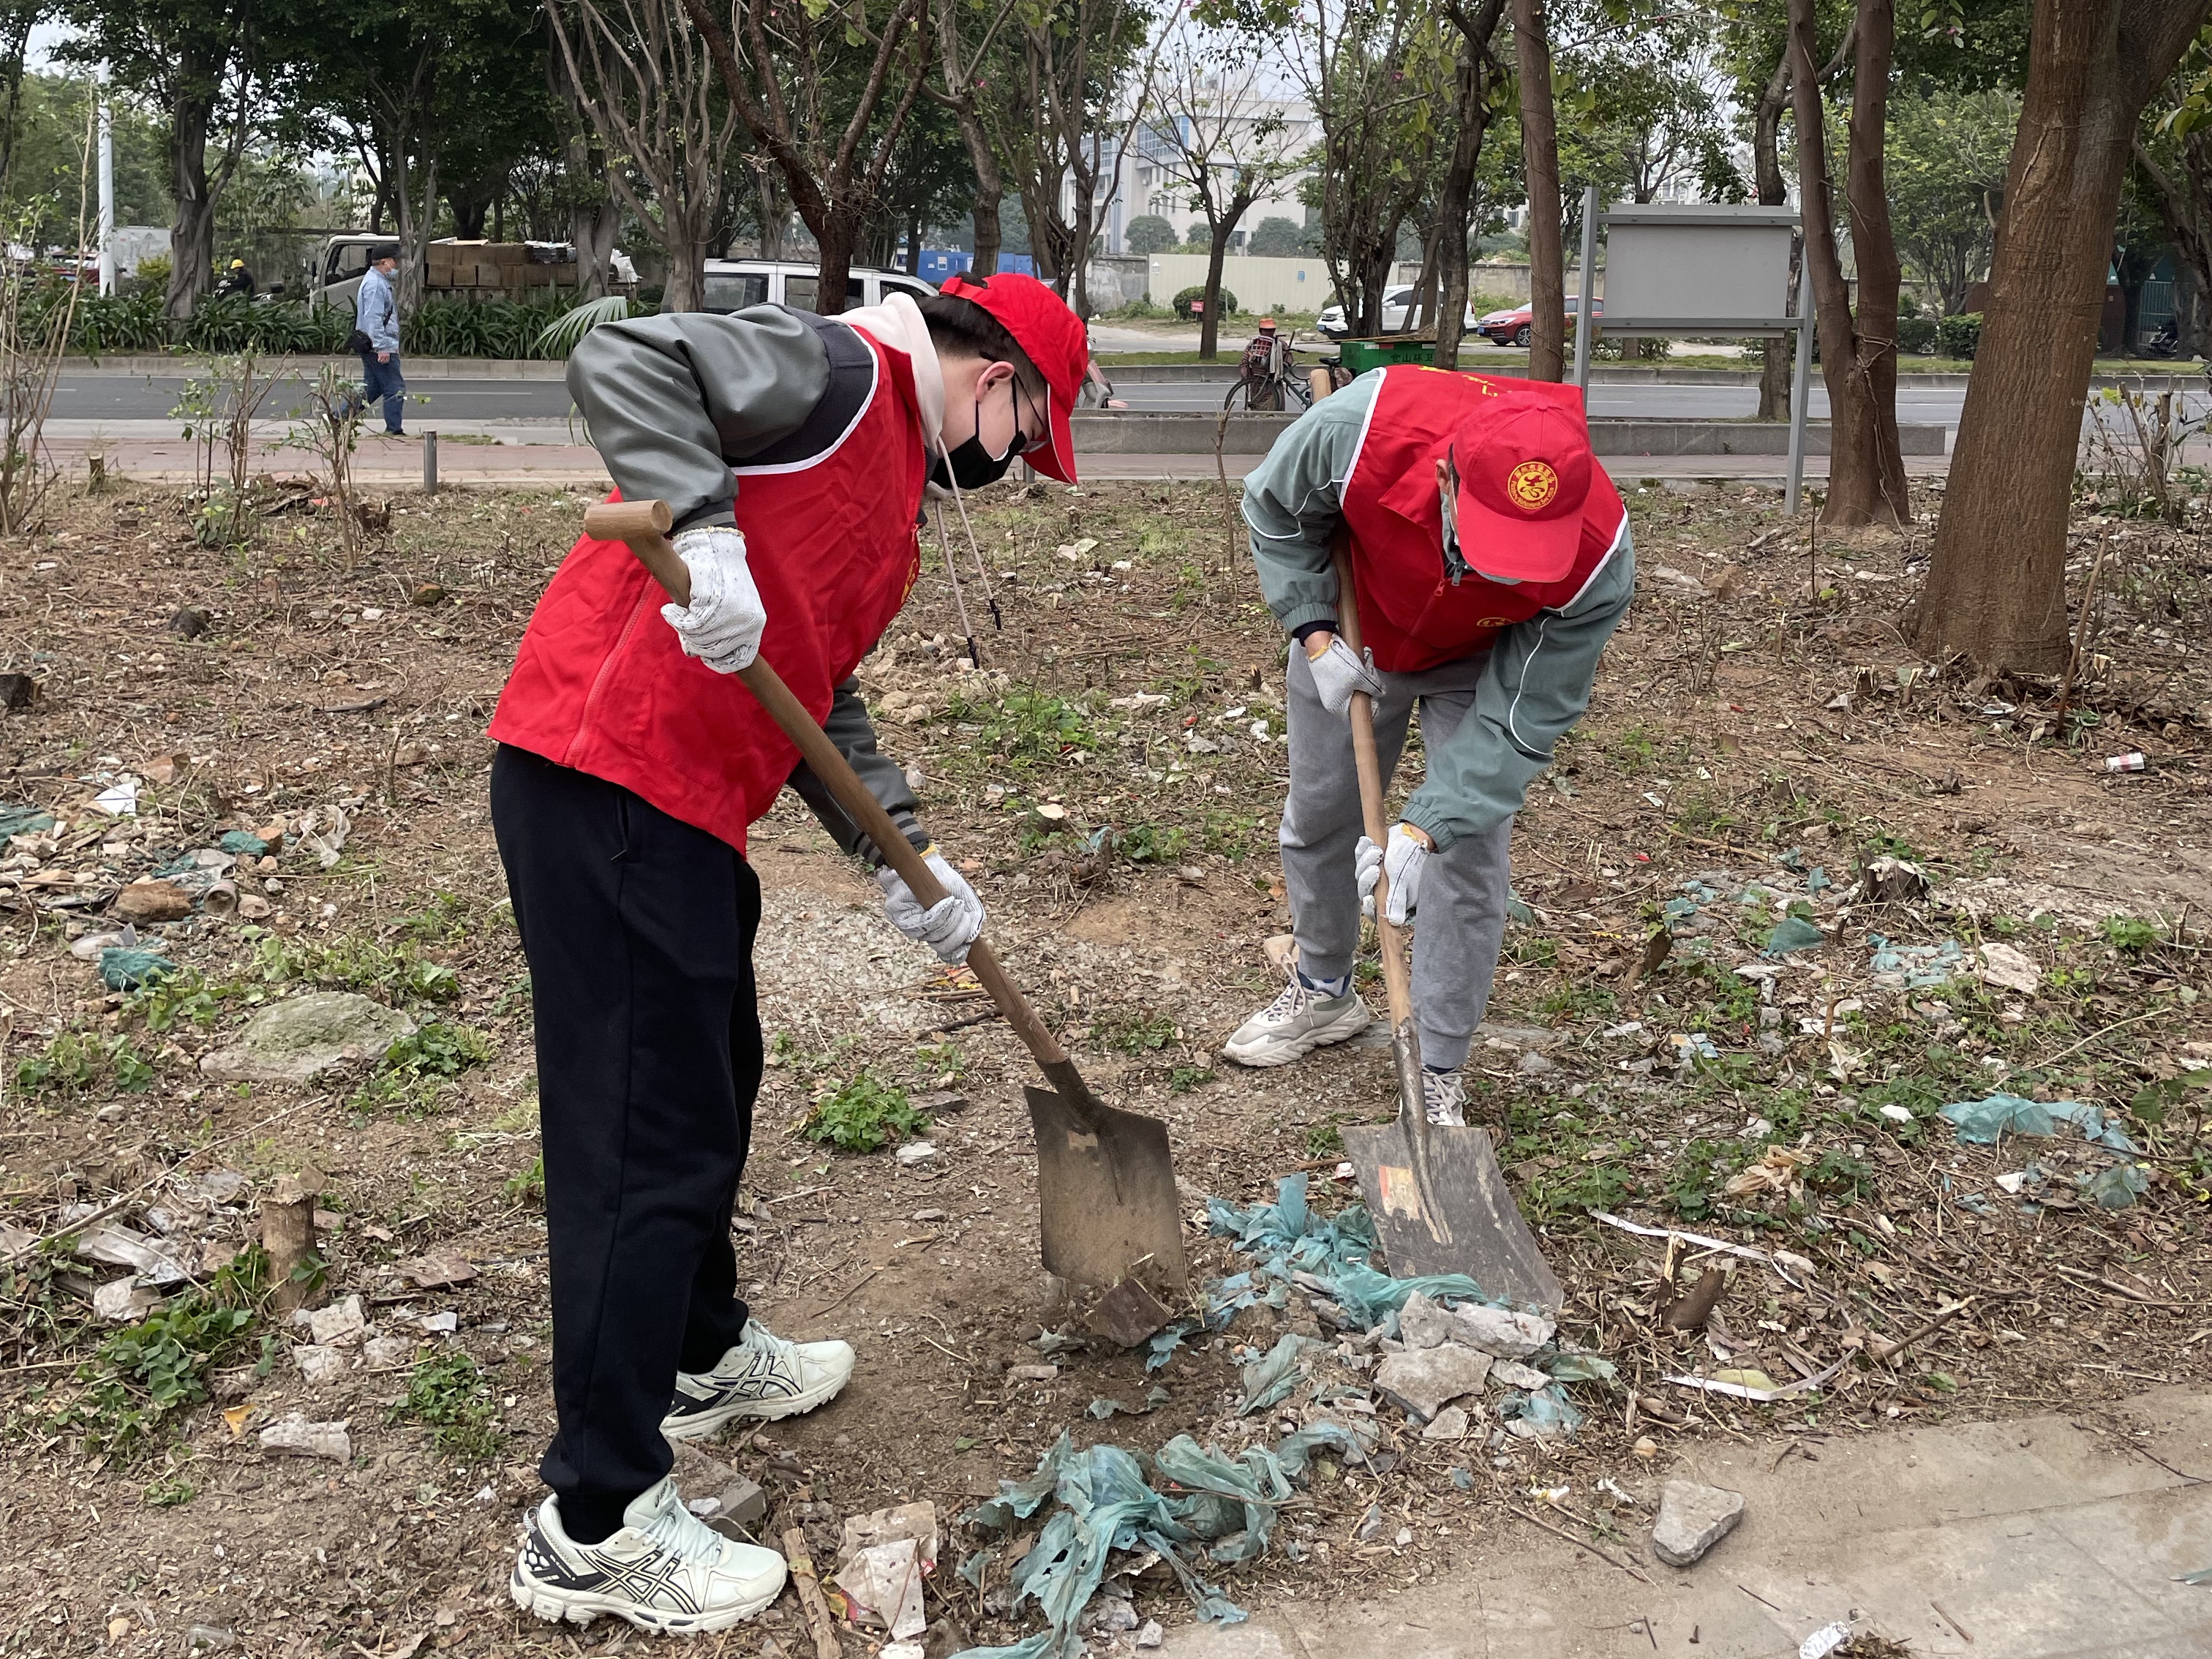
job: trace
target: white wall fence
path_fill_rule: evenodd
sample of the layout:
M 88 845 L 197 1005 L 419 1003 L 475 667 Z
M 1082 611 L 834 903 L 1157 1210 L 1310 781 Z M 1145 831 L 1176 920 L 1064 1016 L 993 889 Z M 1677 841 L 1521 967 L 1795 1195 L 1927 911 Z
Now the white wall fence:
M 1246 314 L 1271 310 L 1315 313 L 1334 301 L 1328 265 L 1319 258 L 1289 258 L 1231 255 L 1224 258 L 1222 283 Z M 1104 255 L 1094 257 L 1089 271 L 1091 302 L 1101 311 L 1110 311 L 1140 299 L 1164 307 L 1182 289 L 1203 286 L 1208 261 L 1204 254 L 1162 253 L 1149 255 Z M 1525 264 L 1484 263 L 1471 270 L 1470 285 L 1473 294 L 1513 301 L 1527 301 L 1530 292 L 1529 269 Z M 1394 282 L 1410 283 L 1419 279 L 1419 264 L 1402 262 L 1395 268 Z M 1567 284 L 1571 297 L 1580 290 L 1571 267 Z M 1605 281 L 1601 268 L 1593 294 L 1602 298 Z

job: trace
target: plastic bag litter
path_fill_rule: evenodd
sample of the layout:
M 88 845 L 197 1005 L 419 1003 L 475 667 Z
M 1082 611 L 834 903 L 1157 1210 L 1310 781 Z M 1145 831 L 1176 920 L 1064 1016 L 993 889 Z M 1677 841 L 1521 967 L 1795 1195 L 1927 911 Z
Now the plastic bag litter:
M 1876 982 L 1891 988 L 1923 988 L 1972 975 L 1972 971 L 1958 941 L 1948 939 L 1933 945 L 1893 945 L 1885 936 L 1871 933 L 1867 936 L 1872 950 L 1871 966 Z
M 35 806 L 14 803 L 0 803 L 0 842 L 18 834 L 35 834 L 52 829 L 57 821 L 52 814 Z
M 1954 1102 L 1939 1109 L 1942 1115 L 1956 1124 L 1960 1140 L 1991 1145 L 2004 1133 L 2026 1137 L 2053 1136 L 2057 1121 L 2074 1122 L 2089 1142 L 2131 1155 L 2141 1150 L 2120 1127 L 2108 1123 L 2100 1108 L 2081 1101 L 2037 1102 L 2000 1091 L 1978 1101 Z
M 177 971 L 177 964 L 156 951 L 116 946 L 103 949 L 99 955 L 99 973 L 103 984 L 111 990 L 122 991 L 136 989 Z
M 1618 1370 L 1613 1363 L 1595 1355 L 1578 1353 L 1563 1353 L 1546 1362 L 1543 1367 L 1556 1382 L 1613 1382 Z
M 1826 933 L 1811 921 L 1793 915 L 1784 916 L 1770 933 L 1765 948 L 1766 954 L 1774 956 L 1823 946 L 1828 941 Z
M 1312 1339 L 1293 1333 L 1285 1334 L 1271 1351 L 1246 1364 L 1243 1370 L 1244 1398 L 1238 1410 L 1243 1416 L 1271 1407 L 1286 1398 L 1303 1379 L 1304 1370 L 1298 1361 L 1306 1348 L 1321 1346 Z
M 2132 1163 L 2123 1163 L 2085 1179 L 2081 1184 L 2085 1191 L 2102 1209 L 2117 1210 L 2131 1206 L 2136 1197 L 2148 1189 L 2148 1180 L 2140 1167 Z

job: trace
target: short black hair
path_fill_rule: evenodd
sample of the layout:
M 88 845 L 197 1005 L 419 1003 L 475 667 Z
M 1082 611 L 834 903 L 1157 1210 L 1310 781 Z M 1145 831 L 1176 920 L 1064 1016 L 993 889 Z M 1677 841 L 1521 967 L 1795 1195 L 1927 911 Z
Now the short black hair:
M 1049 396 L 1049 385 L 1010 331 L 990 313 L 968 299 L 939 293 L 916 301 L 928 328 L 933 344 L 941 355 L 957 358 L 970 358 L 1012 363 L 1029 394 L 1042 404 Z M 984 286 L 988 279 L 963 278 L 975 286 Z
M 368 253 L 369 261 L 372 264 L 387 258 L 397 261 L 401 256 L 400 247 L 395 243 L 383 243 L 371 246 Z

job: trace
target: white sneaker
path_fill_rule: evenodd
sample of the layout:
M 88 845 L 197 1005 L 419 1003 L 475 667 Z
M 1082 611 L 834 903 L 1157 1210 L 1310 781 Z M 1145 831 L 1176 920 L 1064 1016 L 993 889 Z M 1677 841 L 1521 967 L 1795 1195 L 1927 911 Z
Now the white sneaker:
M 1224 1044 L 1223 1052 L 1229 1060 L 1249 1067 L 1272 1067 L 1289 1064 L 1318 1047 L 1342 1042 L 1360 1034 L 1373 1018 L 1357 993 L 1349 988 L 1340 996 L 1328 997 L 1304 983 L 1294 969 L 1285 989 L 1266 1008 L 1245 1022 Z
M 547 1497 L 529 1518 L 509 1583 L 515 1605 L 543 1620 L 586 1625 L 609 1613 L 647 1631 L 683 1633 L 722 1630 L 751 1618 L 775 1600 L 786 1582 L 786 1562 L 775 1551 L 733 1540 L 710 1528 L 686 1509 L 672 1479 L 665 1478 L 627 1506 L 623 1527 L 600 1543 L 580 1546 L 562 1528 L 557 1497 Z
M 810 1411 L 832 1399 L 848 1381 L 855 1363 L 854 1350 L 842 1340 L 798 1344 L 775 1336 L 756 1318 L 748 1321 L 739 1344 L 729 1349 L 711 1371 L 701 1374 L 678 1372 L 673 1406 L 660 1426 L 670 1439 L 696 1439 L 710 1434 L 738 1417 L 771 1421 Z
M 1430 1124 L 1443 1127 L 1466 1127 L 1465 1107 L 1468 1097 L 1458 1072 L 1440 1073 L 1423 1067 L 1422 1084 L 1426 1120 Z

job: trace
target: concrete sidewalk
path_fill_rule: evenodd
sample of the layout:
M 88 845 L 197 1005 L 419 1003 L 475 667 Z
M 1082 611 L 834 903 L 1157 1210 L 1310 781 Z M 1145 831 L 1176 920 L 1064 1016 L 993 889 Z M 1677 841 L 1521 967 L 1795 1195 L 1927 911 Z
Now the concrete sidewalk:
M 1658 1654 L 1667 1659 L 1790 1659 L 1808 1635 L 1837 1620 L 1905 1642 L 1921 1659 L 2198 1659 L 2212 1651 L 2212 1587 L 2179 1583 L 2175 1576 L 2212 1566 L 2212 1396 L 2175 1389 L 2137 1397 L 2119 1412 L 2145 1432 L 2126 1443 L 2060 1415 L 1800 1442 L 1811 1457 L 1723 1441 L 1689 1443 L 1673 1474 L 1743 1492 L 1748 1502 L 1741 1525 L 1692 1569 L 1667 1568 L 1650 1555 L 1647 1523 L 1610 1550 L 1635 1562 L 1650 1583 L 1508 1515 L 1492 1550 L 1416 1589 L 1349 1604 L 1289 1603 L 1256 1609 L 1246 1625 L 1179 1629 L 1162 1649 L 1163 1659 L 1571 1659 Z M 1591 1495 L 1577 1481 L 1577 1508 Z

